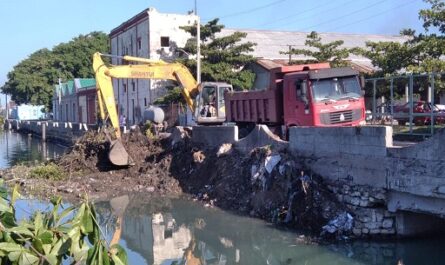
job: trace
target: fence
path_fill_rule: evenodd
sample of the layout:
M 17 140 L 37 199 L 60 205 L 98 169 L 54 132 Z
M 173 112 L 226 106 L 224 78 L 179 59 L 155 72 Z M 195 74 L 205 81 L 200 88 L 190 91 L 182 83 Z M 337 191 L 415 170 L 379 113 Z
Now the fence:
M 372 110 L 371 115 L 368 119 L 372 124 L 378 123 L 380 124 L 389 122 L 393 128 L 396 124 L 399 128 L 393 131 L 399 134 L 405 134 L 427 136 L 433 135 L 437 125 L 442 126 L 445 122 L 445 106 L 436 105 L 436 102 L 445 100 L 444 96 L 438 93 L 445 83 L 445 73 L 431 73 L 427 74 L 419 74 L 415 75 L 411 74 L 378 78 L 365 79 L 365 89 L 372 91 L 371 106 Z M 389 101 L 385 100 L 389 96 Z M 408 128 L 403 128 L 406 124 Z

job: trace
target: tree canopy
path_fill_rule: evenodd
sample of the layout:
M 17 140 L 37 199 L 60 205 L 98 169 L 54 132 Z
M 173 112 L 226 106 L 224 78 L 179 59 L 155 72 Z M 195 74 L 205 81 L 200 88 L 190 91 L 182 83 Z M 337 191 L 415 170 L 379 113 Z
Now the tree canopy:
M 253 51 L 254 43 L 250 42 L 242 42 L 243 38 L 248 34 L 241 32 L 234 32 L 233 34 L 225 36 L 216 36 L 225 26 L 218 24 L 218 19 L 214 19 L 200 26 L 201 54 L 201 76 L 203 81 L 221 81 L 231 83 L 236 90 L 246 90 L 251 88 L 255 77 L 254 73 L 246 68 L 247 65 L 254 61 L 254 56 L 247 54 Z M 182 49 L 189 54 L 196 55 L 197 51 L 196 38 L 196 26 L 185 26 L 181 28 L 191 34 L 193 38 L 189 39 L 186 44 Z M 182 61 L 192 72 L 196 73 L 196 59 L 186 59 Z
M 445 49 L 445 3 L 440 0 L 423 0 L 430 5 L 430 9 L 423 9 L 419 11 L 419 19 L 423 20 L 423 25 L 425 32 L 417 34 L 415 30 L 411 29 L 405 29 L 401 30 L 401 35 L 406 36 L 407 40 L 403 43 L 391 42 L 367 42 L 367 49 L 357 49 L 359 53 L 371 59 L 374 66 L 377 66 L 381 70 L 375 75 L 382 76 L 396 73 L 403 69 L 413 73 L 436 72 L 440 72 L 445 71 L 445 62 L 440 57 L 444 55 Z M 430 33 L 435 30 L 438 33 Z
M 78 36 L 66 43 L 62 43 L 56 46 L 52 50 L 46 49 L 41 49 L 33 53 L 25 59 L 14 66 L 13 70 L 8 73 L 6 83 L 0 88 L 2 92 L 11 95 L 11 99 L 19 104 L 26 103 L 44 105 L 49 109 L 52 107 L 51 102 L 53 94 L 54 85 L 58 83 L 60 77 L 64 81 L 75 78 L 88 78 L 94 76 L 92 65 L 92 56 L 94 52 L 101 52 L 105 53 L 109 51 L 108 36 L 102 32 L 92 32 L 88 34 Z
M 298 49 L 292 48 L 288 51 L 281 51 L 280 54 L 295 55 L 303 55 L 311 58 L 306 60 L 301 61 L 291 60 L 290 62 L 291 64 L 302 63 L 308 63 L 329 62 L 332 67 L 339 67 L 348 65 L 345 60 L 349 55 L 351 51 L 346 48 L 340 48 L 341 44 L 342 46 L 345 41 L 339 40 L 323 44 L 321 38 L 317 32 L 313 31 L 306 36 L 305 46 L 309 47 L 306 49 Z

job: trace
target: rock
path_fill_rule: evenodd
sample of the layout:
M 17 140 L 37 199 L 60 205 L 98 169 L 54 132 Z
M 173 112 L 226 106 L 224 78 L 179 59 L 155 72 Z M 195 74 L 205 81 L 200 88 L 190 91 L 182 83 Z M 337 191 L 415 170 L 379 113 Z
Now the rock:
M 358 206 L 360 205 L 360 199 L 356 197 L 351 197 L 351 198 L 349 202 L 349 203 L 353 205 Z
M 359 206 L 364 207 L 368 207 L 369 205 L 369 201 L 366 199 L 362 199 L 361 201 L 360 199 Z
M 381 230 L 379 229 L 371 229 L 370 232 L 370 234 L 374 235 L 382 233 L 381 232 Z
M 155 191 L 155 187 L 151 186 L 150 186 L 146 188 L 146 191 L 149 192 L 154 192 Z
M 369 229 L 365 228 L 363 228 L 362 231 L 363 234 L 368 234 L 369 233 Z
M 217 157 L 219 157 L 225 154 L 228 154 L 232 149 L 232 144 L 226 143 L 221 145 L 217 152 Z
M 193 155 L 193 159 L 195 163 L 201 163 L 205 160 L 205 156 L 203 152 L 201 151 L 196 151 L 198 152 L 194 152 Z
M 383 228 L 391 228 L 393 227 L 393 223 L 394 223 L 393 219 L 387 218 L 383 220 L 382 225 Z
M 367 222 L 369 223 L 365 223 L 364 226 L 369 229 L 372 230 L 372 229 L 376 229 L 380 227 L 380 223 L 378 222 Z
M 352 231 L 355 236 L 361 236 L 362 232 L 362 230 L 358 228 L 354 228 Z
M 383 229 L 381 230 L 381 234 L 390 235 L 395 234 L 395 229 L 391 228 L 392 229 Z
M 383 193 L 377 193 L 374 197 L 378 200 L 385 200 L 386 199 L 386 195 Z

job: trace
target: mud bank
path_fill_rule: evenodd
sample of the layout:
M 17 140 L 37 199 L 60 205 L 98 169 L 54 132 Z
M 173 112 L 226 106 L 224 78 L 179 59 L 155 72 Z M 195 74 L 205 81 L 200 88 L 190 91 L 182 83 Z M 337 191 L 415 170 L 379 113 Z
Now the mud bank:
M 69 200 L 76 200 L 87 194 L 91 199 L 100 200 L 130 193 L 151 193 L 163 195 L 176 195 L 185 194 L 194 199 L 202 201 L 205 206 L 216 207 L 263 219 L 270 222 L 292 228 L 311 232 L 315 235 L 323 235 L 329 238 L 348 237 L 359 237 L 370 234 L 363 229 L 359 234 L 355 223 L 360 224 L 360 230 L 366 225 L 361 221 L 356 223 L 347 203 L 332 186 L 324 183 L 321 177 L 314 174 L 304 166 L 304 161 L 282 150 L 274 150 L 269 146 L 254 149 L 249 154 L 241 154 L 227 144 L 215 149 L 209 149 L 191 144 L 190 135 L 185 131 L 174 137 L 151 140 L 137 130 L 123 136 L 123 143 L 135 163 L 134 167 L 120 168 L 110 165 L 107 156 L 108 144 L 103 134 L 88 132 L 64 155 L 58 161 L 52 161 L 61 172 L 64 177 L 60 180 L 49 177 L 36 176 L 34 166 L 18 166 L 0 172 L 1 176 L 9 185 L 18 184 L 22 186 L 22 191 L 30 196 L 50 197 L 54 195 L 60 195 Z M 378 219 L 384 226 L 389 223 L 383 217 Z

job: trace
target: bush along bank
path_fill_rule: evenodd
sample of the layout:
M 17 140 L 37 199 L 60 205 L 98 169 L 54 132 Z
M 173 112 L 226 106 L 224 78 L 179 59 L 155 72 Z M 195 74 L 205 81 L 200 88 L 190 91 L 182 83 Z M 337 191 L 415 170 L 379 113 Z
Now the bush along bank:
M 205 206 L 215 206 L 292 228 L 309 231 L 327 238 L 344 238 L 377 235 L 369 226 L 365 231 L 368 213 L 360 215 L 360 202 L 355 209 L 348 203 L 349 197 L 339 197 L 343 194 L 333 186 L 326 185 L 320 176 L 313 174 L 305 165 L 304 160 L 294 156 L 285 150 L 275 150 L 270 146 L 259 147 L 246 154 L 238 153 L 229 143 L 215 149 L 210 149 L 192 144 L 186 130 L 180 137 L 161 138 L 152 139 L 137 130 L 123 136 L 122 142 L 136 164 L 128 168 L 118 168 L 108 163 L 107 152 L 109 145 L 101 133 L 87 132 L 63 157 L 40 169 L 24 166 L 16 167 L 0 172 L 1 176 L 11 183 L 20 183 L 25 192 L 42 196 L 61 195 L 70 200 L 75 200 L 87 193 L 91 199 L 103 199 L 136 192 L 166 195 L 190 194 L 194 199 L 202 201 Z M 382 233 L 382 228 L 389 225 L 388 216 L 378 214 L 379 225 L 375 224 Z M 59 171 L 63 172 L 63 178 L 59 176 Z

